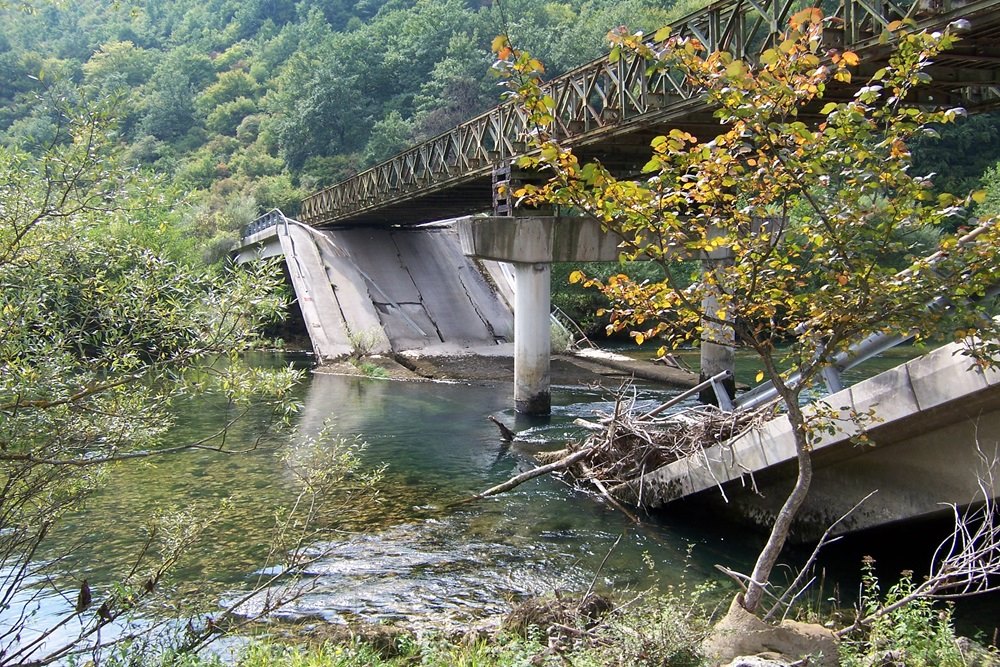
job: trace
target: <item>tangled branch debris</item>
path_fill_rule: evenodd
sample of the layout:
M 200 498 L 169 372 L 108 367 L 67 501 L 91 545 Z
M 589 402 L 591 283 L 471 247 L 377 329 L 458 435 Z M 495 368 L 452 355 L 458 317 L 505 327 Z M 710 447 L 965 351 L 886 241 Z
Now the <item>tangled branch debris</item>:
M 761 425 L 773 416 L 773 407 L 769 405 L 752 410 L 725 412 L 713 406 L 695 406 L 662 416 L 660 408 L 649 411 L 637 411 L 633 401 L 626 398 L 627 391 L 620 391 L 616 401 L 613 415 L 596 422 L 577 420 L 577 424 L 591 432 L 584 440 L 557 451 L 536 454 L 542 466 L 514 478 L 475 497 L 480 498 L 508 490 L 527 480 L 546 473 L 568 470 L 580 481 L 591 485 L 614 505 L 636 520 L 607 490 L 637 480 L 663 466 L 714 445 L 727 442 Z

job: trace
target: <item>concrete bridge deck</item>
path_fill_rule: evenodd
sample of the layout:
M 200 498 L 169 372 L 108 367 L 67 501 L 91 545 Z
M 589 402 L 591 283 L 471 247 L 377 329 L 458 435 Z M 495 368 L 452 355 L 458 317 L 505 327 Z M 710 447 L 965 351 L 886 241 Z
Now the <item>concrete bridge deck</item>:
M 972 368 L 973 362 L 952 343 L 824 398 L 822 402 L 846 418 L 850 410 L 863 414 L 875 409 L 878 418 L 865 430 L 873 445 L 855 445 L 850 439 L 861 431 L 854 422 L 844 419 L 835 433 L 824 433 L 813 449 L 814 476 L 809 496 L 799 515 L 795 536 L 802 540 L 818 539 L 822 532 L 874 489 L 879 492 L 841 523 L 835 532 L 848 532 L 943 511 L 946 503 L 964 506 L 976 500 L 978 472 L 1000 452 L 1000 370 Z M 648 506 L 683 505 L 687 497 L 726 503 L 746 520 L 769 527 L 792 485 L 796 469 L 795 448 L 788 417 L 779 417 L 757 430 L 661 468 L 612 491 L 621 498 Z
M 513 339 L 513 317 L 510 305 L 501 299 L 479 269 L 481 265 L 463 255 L 456 230 L 448 224 L 402 229 L 315 230 L 282 216 L 278 224 L 270 224 L 246 236 L 236 255 L 236 262 L 250 262 L 269 257 L 283 256 L 316 355 L 321 363 L 357 353 L 384 354 L 418 349 L 428 354 L 455 354 L 469 349 L 496 345 Z

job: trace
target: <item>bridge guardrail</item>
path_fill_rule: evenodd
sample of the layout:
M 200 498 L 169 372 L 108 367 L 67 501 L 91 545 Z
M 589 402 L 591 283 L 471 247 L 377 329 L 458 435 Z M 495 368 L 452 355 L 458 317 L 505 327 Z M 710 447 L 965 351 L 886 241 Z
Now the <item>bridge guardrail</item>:
M 277 208 L 271 210 L 257 218 L 247 226 L 245 226 L 241 232 L 241 239 L 245 239 L 252 235 L 281 223 L 287 222 L 287 217 Z

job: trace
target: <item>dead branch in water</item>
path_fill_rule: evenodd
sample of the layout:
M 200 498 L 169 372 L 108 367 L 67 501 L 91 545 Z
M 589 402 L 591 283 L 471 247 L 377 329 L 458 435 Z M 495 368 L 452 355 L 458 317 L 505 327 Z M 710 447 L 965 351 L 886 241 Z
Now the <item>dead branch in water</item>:
M 536 477 L 567 468 L 590 453 L 586 448 L 574 452 L 552 463 L 538 467 L 515 476 L 506 482 L 490 488 L 461 502 L 466 503 L 481 499 L 508 491 Z
M 702 452 L 705 448 L 731 440 L 762 424 L 774 414 L 771 406 L 737 412 L 724 412 L 713 406 L 697 406 L 678 411 L 666 416 L 660 416 L 661 409 L 650 411 L 636 409 L 636 396 L 627 384 L 619 389 L 612 414 L 596 422 L 583 422 L 589 433 L 581 443 L 556 452 L 540 452 L 535 458 L 546 464 L 515 476 L 506 482 L 462 501 L 470 502 L 508 491 L 531 479 L 549 473 L 569 469 L 578 481 L 591 484 L 612 506 L 625 514 L 636 524 L 640 519 L 625 507 L 612 488 L 641 479 L 644 475 L 672 462 Z M 500 428 L 500 423 L 490 417 Z M 669 401 L 664 407 L 673 406 Z
M 496 425 L 504 442 L 510 443 L 515 439 L 516 435 L 511 429 L 493 415 L 488 415 L 487 419 Z

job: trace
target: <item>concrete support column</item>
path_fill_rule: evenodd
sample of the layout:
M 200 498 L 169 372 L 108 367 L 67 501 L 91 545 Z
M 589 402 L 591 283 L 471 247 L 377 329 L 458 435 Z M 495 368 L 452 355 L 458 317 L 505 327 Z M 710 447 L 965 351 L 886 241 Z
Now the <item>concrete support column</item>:
M 704 381 L 722 371 L 730 371 L 730 377 L 722 383 L 732 399 L 735 395 L 735 380 L 733 376 L 735 365 L 735 334 L 732 325 L 704 321 L 701 339 L 699 380 Z M 702 403 L 717 405 L 718 400 L 712 387 L 708 386 L 699 393 L 699 398 Z M 716 295 L 709 295 L 702 300 L 705 313 L 717 313 L 719 306 Z
M 584 218 L 532 217 L 477 217 L 463 218 L 458 224 L 460 240 L 464 254 L 477 258 L 511 263 L 514 268 L 515 291 L 514 334 L 514 394 L 516 411 L 529 415 L 549 415 L 551 406 L 550 387 L 550 266 L 552 262 L 579 261 L 617 261 L 620 254 L 617 237 L 605 233 L 596 221 Z
M 550 384 L 550 277 L 551 271 L 549 263 L 514 263 L 515 283 L 514 346 L 514 391 L 515 407 L 518 412 L 530 415 L 549 415 L 551 407 Z
M 700 353 L 700 381 L 704 381 L 722 371 L 729 371 L 730 376 L 723 384 L 731 399 L 735 396 L 735 332 L 731 325 L 703 320 Z M 731 249 L 721 248 L 711 252 L 702 263 L 703 272 L 707 274 L 724 272 L 733 262 Z M 703 312 L 711 316 L 716 316 L 719 312 L 720 304 L 716 293 L 708 293 L 702 301 Z M 699 393 L 699 398 L 702 403 L 719 405 L 713 387 L 708 386 Z M 712 229 L 709 236 L 715 236 L 719 234 L 718 230 Z

